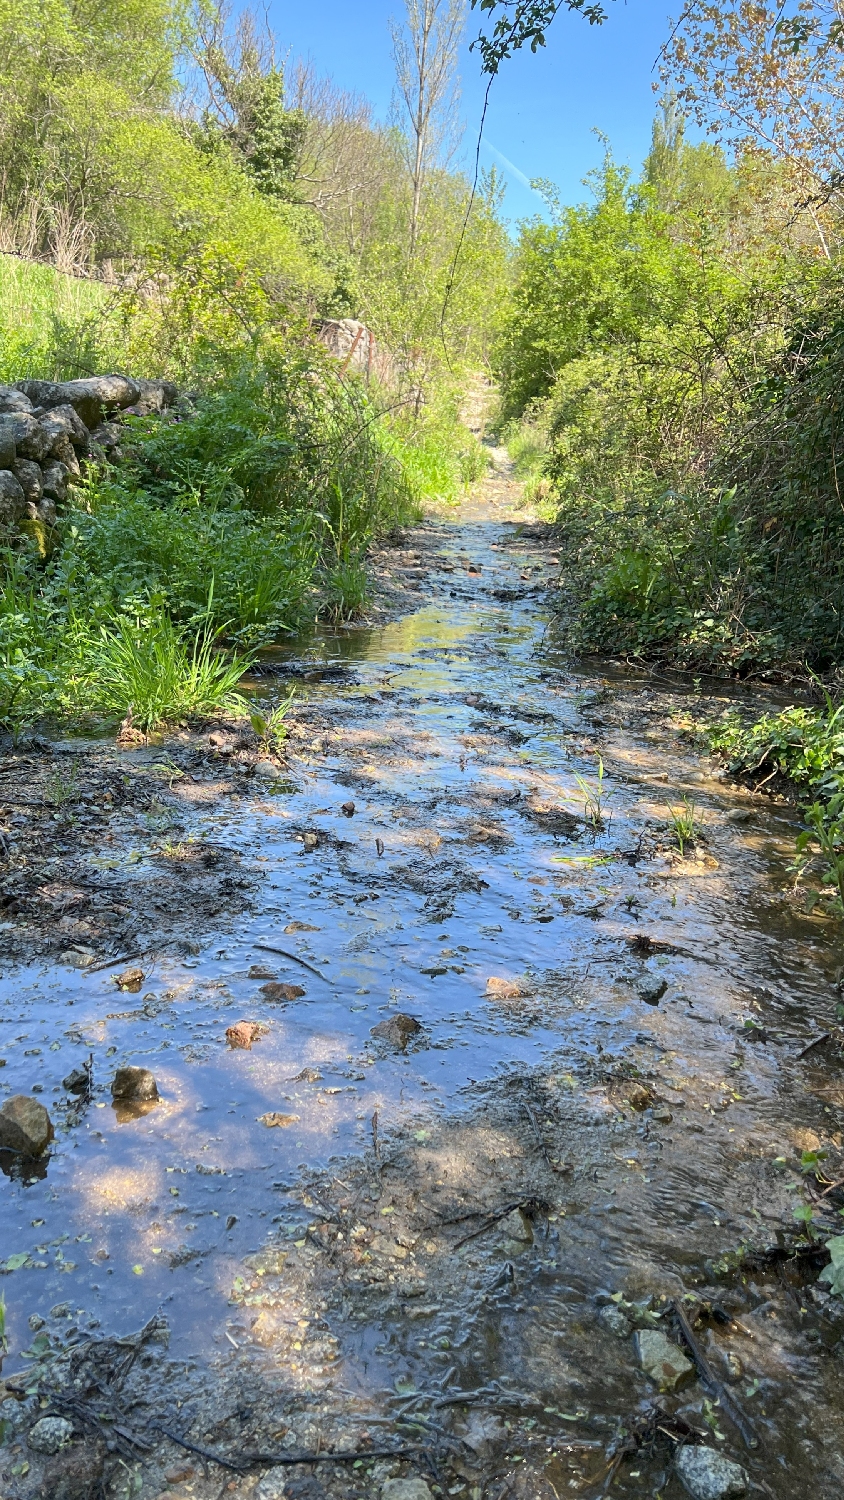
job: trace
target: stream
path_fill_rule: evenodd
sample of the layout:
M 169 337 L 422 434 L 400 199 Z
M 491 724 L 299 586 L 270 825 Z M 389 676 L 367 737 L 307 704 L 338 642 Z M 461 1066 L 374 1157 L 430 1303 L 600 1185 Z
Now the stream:
M 806 1200 L 803 1152 L 825 1151 L 828 1179 L 843 1177 L 844 1069 L 834 1046 L 805 1047 L 833 1024 L 841 944 L 833 922 L 802 914 L 788 897 L 796 813 L 741 788 L 693 747 L 694 723 L 732 702 L 728 686 L 686 686 L 610 664 L 573 664 L 547 596 L 559 568 L 548 541 L 515 510 L 515 488 L 501 464 L 481 497 L 457 514 L 431 518 L 383 559 L 403 602 L 398 619 L 296 642 L 266 658 L 255 692 L 295 682 L 297 722 L 282 768 L 228 797 L 188 806 L 189 837 L 225 844 L 254 882 L 254 900 L 194 945 L 146 955 L 138 993 L 120 992 L 114 971 L 38 960 L 5 966 L 0 983 L 0 1098 L 36 1090 L 55 1118 L 56 1138 L 46 1158 L 0 1175 L 0 1255 L 9 1349 L 2 1375 L 11 1381 L 38 1361 L 166 1319 L 169 1340 L 135 1397 L 183 1415 L 182 1432 L 213 1449 L 433 1442 L 436 1455 L 287 1471 L 285 1495 L 377 1496 L 390 1476 L 420 1475 L 437 1492 L 471 1499 L 602 1494 L 614 1434 L 654 1408 L 689 1422 L 747 1472 L 752 1490 L 784 1500 L 841 1495 L 843 1305 L 815 1283 L 823 1261 L 746 1258 L 800 1232 L 792 1210 Z M 720 1401 L 694 1375 L 663 1394 L 642 1367 L 635 1332 L 669 1325 L 668 1301 L 687 1299 L 701 1348 L 756 1435 L 751 1448 Z M 256 1484 L 195 1461 L 179 1481 L 138 1451 L 111 1475 L 107 1494 L 248 1495 Z M 681 1497 L 666 1437 L 612 1469 L 612 1495 Z M 10 1421 L 0 1453 L 3 1500 L 43 1493 L 38 1465 Z M 154 1106 L 113 1105 L 109 1080 L 126 1063 L 152 1069 L 161 1098 Z M 702 836 L 680 856 L 670 813 L 693 801 Z M 91 1056 L 94 1086 L 88 1107 L 69 1099 L 62 1080 Z M 835 1235 L 844 1196 L 817 1192 L 816 1228 Z M 226 1029 L 241 1020 L 265 1027 L 248 1048 L 227 1045 Z M 161 750 L 108 751 L 139 767 Z M 166 794 L 185 808 L 187 777 Z M 287 1000 L 272 985 L 301 988 Z

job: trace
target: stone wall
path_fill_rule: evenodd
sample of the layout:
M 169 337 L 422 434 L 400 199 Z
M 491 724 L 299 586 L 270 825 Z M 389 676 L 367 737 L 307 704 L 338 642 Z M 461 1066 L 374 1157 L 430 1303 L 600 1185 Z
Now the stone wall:
M 388 386 L 395 384 L 397 374 L 396 363 L 388 349 L 377 340 L 371 330 L 356 319 L 322 320 L 318 329 L 321 340 L 340 363 L 342 372 L 351 369 Z
M 67 498 L 68 487 L 81 477 L 85 462 L 119 455 L 119 419 L 128 414 L 143 415 L 163 410 L 176 400 L 176 387 L 167 382 L 135 380 L 117 374 L 57 383 L 25 379 L 12 386 L 0 386 L 0 524 L 13 525 L 30 519 L 53 525 L 57 506 Z

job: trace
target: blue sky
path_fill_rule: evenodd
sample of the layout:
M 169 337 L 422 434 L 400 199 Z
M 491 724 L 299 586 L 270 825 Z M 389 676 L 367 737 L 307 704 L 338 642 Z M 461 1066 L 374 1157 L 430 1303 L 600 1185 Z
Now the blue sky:
M 602 148 L 594 129 L 608 135 L 617 158 L 638 167 L 647 151 L 655 106 L 653 65 L 683 0 L 605 0 L 608 18 L 602 28 L 590 27 L 577 14 L 560 13 L 549 32 L 545 52 L 519 54 L 507 64 L 493 86 L 481 155 L 482 166 L 499 165 L 507 181 L 505 212 L 513 221 L 542 210 L 542 204 L 523 179 L 546 177 L 558 184 L 564 201 L 577 202 L 586 197 L 582 177 L 601 160 Z M 368 95 L 382 118 L 389 108 L 392 80 L 388 21 L 403 12 L 403 0 L 270 0 L 269 17 L 282 51 L 310 58 L 321 72 L 329 73 L 339 85 Z M 465 50 L 462 62 L 463 116 L 466 122 L 465 158 L 473 152 L 486 80 L 480 79 L 477 55 Z M 478 29 L 477 17 L 470 15 L 468 36 Z

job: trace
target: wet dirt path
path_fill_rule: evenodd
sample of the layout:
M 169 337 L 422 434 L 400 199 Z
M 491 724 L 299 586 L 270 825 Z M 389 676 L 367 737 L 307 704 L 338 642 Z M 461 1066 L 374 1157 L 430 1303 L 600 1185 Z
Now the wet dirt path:
M 613 1434 L 659 1403 L 665 1432 L 611 1469 L 613 1495 L 680 1497 L 671 1461 L 679 1418 L 744 1467 L 752 1487 L 779 1500 L 841 1493 L 840 1312 L 814 1281 L 824 1257 L 797 1269 L 737 1256 L 795 1236 L 794 1206 L 805 1202 L 802 1152 L 825 1149 L 830 1180 L 842 1175 L 842 1066 L 829 1046 L 798 1055 L 833 1019 L 839 943 L 833 926 L 795 914 L 786 897 L 793 814 L 733 787 L 689 746 L 688 727 L 707 702 L 615 669 L 575 672 L 545 602 L 555 556 L 519 515 L 517 491 L 500 456 L 490 480 L 459 515 L 433 519 L 377 560 L 398 619 L 293 648 L 267 665 L 298 686 L 297 727 L 283 773 L 250 780 L 211 806 L 173 777 L 187 862 L 193 840 L 239 870 L 239 896 L 215 935 L 209 916 L 192 952 L 162 946 L 135 996 L 118 991 L 113 974 L 46 962 L 7 966 L 0 982 L 0 1098 L 38 1089 L 57 1125 L 50 1157 L 35 1169 L 6 1160 L 0 1184 L 0 1240 L 13 1405 L 0 1409 L 0 1496 L 90 1495 L 92 1464 L 110 1495 L 260 1495 L 374 1497 L 397 1475 L 470 1500 L 600 1494 L 610 1474 Z M 26 1448 L 40 1356 L 45 1390 L 84 1372 L 75 1423 L 88 1490 Z M 634 1333 L 676 1332 L 665 1306 L 684 1302 L 726 1399 L 693 1378 L 662 1395 L 642 1367 Z M 158 1433 L 166 1425 L 187 1440 L 228 1456 L 421 1444 L 402 1458 L 230 1474 L 180 1452 Z M 110 1078 L 125 1063 L 152 1069 L 162 1100 L 144 1112 L 111 1105 Z M 90 1360 L 116 1357 L 110 1340 L 160 1317 L 129 1375 L 90 1378 Z M 668 820 L 684 794 L 696 803 L 704 838 L 681 859 Z M 87 1108 L 69 1097 L 62 1080 L 91 1055 L 95 1090 Z M 243 1020 L 263 1027 L 250 1049 L 227 1045 L 226 1029 Z M 816 1202 L 816 1224 L 835 1234 L 840 1192 Z M 109 1436 L 115 1415 L 148 1446 Z M 161 749 L 131 751 L 136 767 L 161 763 Z M 425 1500 L 410 1488 L 391 1500 Z

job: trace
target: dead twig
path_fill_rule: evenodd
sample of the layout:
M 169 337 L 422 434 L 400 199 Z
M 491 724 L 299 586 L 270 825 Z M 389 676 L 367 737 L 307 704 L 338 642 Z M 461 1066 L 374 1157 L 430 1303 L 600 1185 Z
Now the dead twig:
M 143 958 L 147 956 L 147 950 L 134 950 L 120 956 L 107 960 L 86 969 L 85 973 L 92 974 L 97 973 L 130 961 Z
M 452 1248 L 455 1250 L 484 1233 L 513 1211 L 519 1209 L 530 1213 L 547 1211 L 547 1204 L 536 1198 L 527 1198 L 509 1203 L 491 1215 L 486 1216 L 485 1222 L 477 1229 L 457 1240 Z
M 211 1450 L 190 1442 L 158 1424 L 151 1424 L 153 1429 L 184 1449 L 233 1472 L 242 1474 L 255 1467 L 270 1467 L 353 1462 L 362 1459 L 398 1457 L 426 1451 L 423 1444 L 412 1444 L 378 1449 L 374 1448 L 349 1450 L 340 1453 L 324 1452 L 309 1452 L 294 1454 L 280 1454 L 252 1453 L 244 1454 L 242 1462 L 237 1463 Z
M 796 1055 L 797 1060 L 801 1059 L 818 1046 L 824 1042 L 831 1039 L 832 1032 L 823 1032 L 800 1050 Z
M 682 1336 L 688 1347 L 703 1384 L 717 1400 L 722 1409 L 739 1432 L 746 1446 L 751 1449 L 759 1447 L 759 1440 L 752 1425 L 730 1393 L 716 1375 L 706 1358 L 694 1334 L 685 1312 L 675 1299 L 670 1305 L 679 1327 Z
M 299 964 L 331 987 L 333 982 L 323 973 L 304 959 L 295 954 L 274 945 L 258 941 L 254 946 L 262 950 L 275 953 Z

